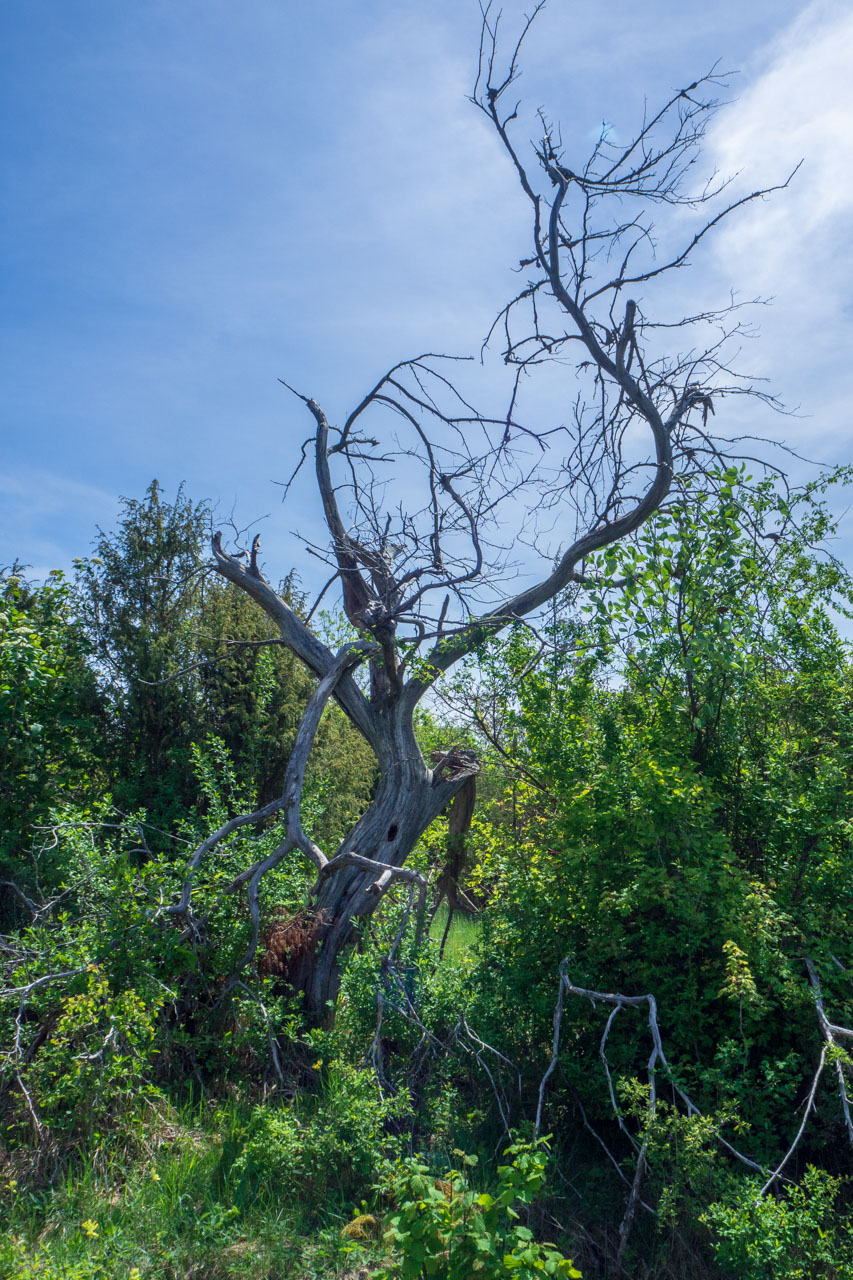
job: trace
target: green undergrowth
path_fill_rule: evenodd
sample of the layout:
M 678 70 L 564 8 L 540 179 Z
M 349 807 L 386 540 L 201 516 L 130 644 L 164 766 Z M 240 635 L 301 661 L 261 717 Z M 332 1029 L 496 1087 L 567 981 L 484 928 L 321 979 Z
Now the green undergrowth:
M 430 1154 L 428 1163 L 405 1154 L 405 1145 L 390 1136 L 405 1099 L 368 1101 L 366 1072 L 340 1090 L 323 1089 L 312 1105 L 275 1102 L 186 1105 L 151 1127 L 148 1148 L 131 1156 L 116 1149 L 97 1164 L 66 1165 L 54 1183 L 35 1189 L 6 1169 L 0 1189 L 0 1274 L 4 1280 L 297 1280 L 402 1280 L 421 1276 L 423 1265 L 438 1280 L 463 1280 L 474 1273 L 493 1278 L 581 1274 L 553 1243 L 539 1243 L 527 1223 L 529 1203 L 544 1189 L 548 1144 L 517 1141 L 506 1148 L 503 1164 L 476 1169 L 478 1157 L 458 1151 Z M 384 1132 L 371 1131 L 382 1120 Z
M 341 1231 L 354 1215 L 353 1190 L 369 1186 L 374 1168 L 352 1169 L 341 1134 L 320 1114 L 315 1124 L 292 1108 L 268 1104 L 251 1108 L 231 1103 L 221 1106 L 186 1106 L 151 1129 L 148 1150 L 130 1160 L 117 1149 L 95 1169 L 84 1163 L 65 1169 L 56 1183 L 34 1191 L 7 1169 L 1 1182 L 0 1274 L 10 1280 L 267 1280 L 344 1277 L 350 1271 L 352 1244 Z M 297 1154 L 314 1168 L 319 1185 L 302 1182 Z M 369 1243 L 360 1243 L 360 1257 L 370 1253 Z M 345 1186 L 347 1166 L 354 1174 Z M 323 1146 L 336 1153 L 323 1156 Z
M 482 742 L 455 723 L 420 721 L 424 759 L 462 739 L 481 755 L 477 805 L 463 846 L 450 840 L 449 814 L 433 823 L 408 861 L 437 892 L 453 882 L 482 909 L 476 918 L 437 911 L 425 940 L 404 885 L 393 885 L 348 952 L 334 1015 L 308 1022 L 287 987 L 309 955 L 312 869 L 287 860 L 264 880 L 257 966 L 244 965 L 251 920 L 234 878 L 281 840 L 275 825 L 234 835 L 193 881 L 194 929 L 177 928 L 165 906 L 178 900 L 195 840 L 266 796 L 298 714 L 287 673 L 264 660 L 184 699 L 185 729 L 174 739 L 176 684 L 155 681 L 196 654 L 164 644 L 167 666 L 138 667 L 139 640 L 118 627 L 130 669 L 164 692 L 160 706 L 122 704 L 129 682 L 108 688 L 103 724 L 121 726 L 128 750 L 117 752 L 110 728 L 88 791 L 80 789 L 99 734 L 64 750 L 94 679 L 58 580 L 41 595 L 10 578 L 1 599 L 0 702 L 19 726 L 5 755 L 17 828 L 0 821 L 0 929 L 4 929 L 0 1023 L 0 1280 L 406 1280 L 454 1280 L 580 1271 L 586 1280 L 853 1280 L 853 1166 L 845 1111 L 853 1084 L 853 822 L 853 652 L 832 626 L 832 610 L 853 613 L 853 578 L 813 550 L 831 529 L 816 487 L 785 496 L 732 471 L 680 513 L 664 512 L 636 538 L 589 567 L 596 582 L 624 581 L 624 592 L 590 591 L 580 614 L 554 612 L 538 637 L 519 626 L 486 643 L 448 691 L 450 704 L 487 706 L 496 737 Z M 347 757 L 332 717 L 320 770 L 307 780 L 301 816 L 320 847 L 337 847 L 370 791 L 371 771 L 336 774 L 322 763 Z M 111 777 L 110 756 L 122 767 L 151 759 L 150 775 Z M 121 656 L 103 635 L 99 673 Z M 200 613 L 185 629 L 219 634 Z M 535 1116 L 553 1144 L 533 1143 Z M 159 529 L 154 491 L 146 519 Z

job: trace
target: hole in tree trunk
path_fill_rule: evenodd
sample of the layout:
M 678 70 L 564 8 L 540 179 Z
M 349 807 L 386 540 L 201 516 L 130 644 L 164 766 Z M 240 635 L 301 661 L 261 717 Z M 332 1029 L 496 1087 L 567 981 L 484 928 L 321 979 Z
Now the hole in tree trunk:
M 387 841 L 391 842 L 395 839 L 398 832 L 398 826 L 396 823 L 392 823 L 388 830 L 387 835 Z

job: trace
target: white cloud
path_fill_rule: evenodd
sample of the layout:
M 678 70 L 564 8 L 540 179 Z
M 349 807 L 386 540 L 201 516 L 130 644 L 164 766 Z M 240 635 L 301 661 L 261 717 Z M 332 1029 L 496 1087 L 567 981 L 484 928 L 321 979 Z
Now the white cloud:
M 800 404 L 809 421 L 786 423 L 785 435 L 812 457 L 828 461 L 847 460 L 853 376 L 849 354 L 853 340 L 853 242 L 850 235 L 853 201 L 853 16 L 850 5 L 817 0 L 770 46 L 759 73 L 734 104 L 724 111 L 710 139 L 712 158 L 722 172 L 741 171 L 739 189 L 780 182 L 801 159 L 802 166 L 788 187 L 739 215 L 716 240 L 716 267 L 742 294 L 772 296 L 774 307 L 759 316 L 761 331 L 760 358 L 774 386 L 789 404 Z

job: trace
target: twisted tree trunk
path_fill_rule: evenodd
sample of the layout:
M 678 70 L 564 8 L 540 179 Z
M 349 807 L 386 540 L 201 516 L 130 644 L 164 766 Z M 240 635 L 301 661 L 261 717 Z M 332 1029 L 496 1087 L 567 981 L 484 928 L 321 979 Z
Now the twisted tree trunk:
M 426 764 L 418 747 L 406 709 L 398 705 L 379 718 L 378 752 L 380 773 L 375 799 L 340 846 L 339 858 L 353 852 L 387 868 L 378 874 L 350 864 L 335 868 L 335 858 L 321 872 L 311 901 L 316 920 L 316 947 L 305 959 L 294 977 L 294 983 L 303 993 L 307 1009 L 318 1015 L 338 993 L 341 959 L 360 923 L 372 914 L 395 875 L 391 868 L 401 868 L 429 825 L 439 816 L 478 766 L 473 757 L 450 756 L 450 769 L 432 771 Z

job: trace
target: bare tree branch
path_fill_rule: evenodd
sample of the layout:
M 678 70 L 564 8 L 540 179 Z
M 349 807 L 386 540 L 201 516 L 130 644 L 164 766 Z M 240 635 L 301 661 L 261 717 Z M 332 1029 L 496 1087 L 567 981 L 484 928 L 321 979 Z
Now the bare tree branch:
M 839 1050 L 838 1037 L 853 1039 L 853 1030 L 830 1022 L 825 1012 L 820 984 L 814 962 L 807 956 L 805 961 L 809 982 L 811 986 L 822 1035 L 827 1046 Z M 836 1055 L 834 1062 L 839 1090 L 839 1095 L 848 1136 L 851 1146 L 853 1146 L 853 1124 L 845 1077 L 845 1066 L 847 1071 L 853 1073 L 849 1057 L 845 1055 L 846 1061 L 842 1061 L 841 1055 Z
M 714 464 L 722 451 L 708 429 L 722 399 L 750 394 L 772 404 L 772 396 L 733 369 L 743 325 L 732 297 L 723 309 L 687 305 L 678 324 L 653 314 L 656 284 L 680 268 L 721 222 L 774 188 L 729 197 L 725 177 L 696 175 L 700 148 L 722 81 L 715 67 L 644 116 L 632 138 L 617 145 L 604 129 L 588 155 L 575 159 L 565 154 L 559 131 L 538 111 L 539 140 L 528 157 L 515 140 L 522 105 L 514 96 L 525 41 L 545 6 L 539 0 L 506 45 L 499 11 L 484 4 L 472 101 L 494 129 L 531 211 L 531 241 L 520 264 L 529 275 L 490 326 L 489 338 L 502 334 L 509 388 L 503 409 L 476 407 L 469 386 L 475 370 L 435 350 L 396 363 L 377 379 L 338 428 L 315 398 L 289 388 L 314 419 L 313 437 L 303 443 L 286 490 L 311 457 L 326 534 L 305 544 L 333 572 L 320 597 L 339 581 L 344 614 L 364 642 L 369 688 L 365 695 L 307 623 L 298 617 L 261 574 L 257 536 L 249 548 L 228 555 L 218 534 L 212 546 L 218 572 L 250 595 L 275 623 L 282 640 L 318 677 L 375 751 L 379 772 L 373 801 L 329 861 L 290 818 L 281 848 L 235 877 L 234 887 L 247 885 L 256 945 L 260 878 L 293 848 L 301 848 L 320 870 L 311 898 L 319 928 L 317 949 L 299 977 L 310 1009 L 325 1009 L 336 990 L 339 955 L 391 884 L 402 881 L 424 889 L 403 866 L 420 837 L 480 766 L 459 756 L 455 767 L 430 769 L 420 752 L 412 718 L 422 696 L 456 663 L 510 624 L 529 619 L 567 587 L 594 585 L 584 561 L 635 533 L 662 504 L 682 502 L 690 477 Z M 524 411 L 526 381 L 548 365 L 569 384 L 567 419 L 538 422 Z M 193 855 L 188 883 L 205 854 L 239 828 L 275 815 L 258 810 L 215 832 Z M 540 568 L 519 579 L 518 547 L 537 550 Z M 651 221 L 653 209 L 680 211 L 664 238 Z M 282 799 L 275 809 L 295 813 L 294 801 Z M 190 905 L 186 885 L 177 914 Z

